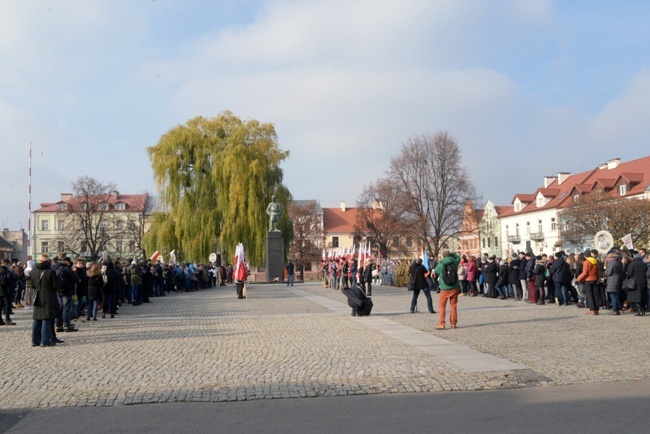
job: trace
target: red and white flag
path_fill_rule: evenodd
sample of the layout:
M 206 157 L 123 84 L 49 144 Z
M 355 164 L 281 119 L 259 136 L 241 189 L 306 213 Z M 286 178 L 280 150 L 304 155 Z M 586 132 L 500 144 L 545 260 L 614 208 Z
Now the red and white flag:
M 235 255 L 233 262 L 233 278 L 235 281 L 244 282 L 247 275 L 247 271 L 245 261 L 244 248 L 242 243 L 238 243 L 236 248 Z
M 157 261 L 163 256 L 158 252 L 160 251 L 155 251 L 151 257 L 151 261 Z

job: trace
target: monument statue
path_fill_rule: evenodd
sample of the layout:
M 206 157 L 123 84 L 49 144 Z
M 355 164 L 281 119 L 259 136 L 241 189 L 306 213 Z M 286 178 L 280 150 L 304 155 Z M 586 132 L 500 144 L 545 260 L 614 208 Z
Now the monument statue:
M 279 203 L 275 202 L 275 195 L 273 195 L 272 200 L 269 204 L 266 211 L 270 218 L 270 226 L 269 231 L 278 231 L 277 226 L 281 213 L 281 208 Z

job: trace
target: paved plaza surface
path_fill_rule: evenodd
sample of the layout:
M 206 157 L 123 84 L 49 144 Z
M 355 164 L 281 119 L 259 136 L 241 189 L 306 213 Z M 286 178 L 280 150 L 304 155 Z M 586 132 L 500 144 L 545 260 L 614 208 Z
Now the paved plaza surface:
M 549 387 L 556 385 L 650 380 L 649 317 L 611 316 L 605 311 L 598 317 L 585 315 L 584 309 L 552 305 L 542 306 L 478 297 L 460 297 L 458 329 L 434 330 L 438 316 L 427 313 L 424 295 L 420 294 L 419 313 L 409 314 L 411 293 L 402 288 L 375 286 L 373 290 L 374 308 L 370 317 L 352 317 L 343 294 L 314 282 L 289 287 L 281 284 L 250 284 L 247 300 L 237 300 L 233 286 L 221 287 L 151 299 L 152 303 L 136 307 L 124 305 L 116 318 L 78 324 L 79 333 L 60 333 L 66 344 L 50 348 L 31 347 L 31 312 L 17 308 L 13 317 L 18 326 L 0 326 L 0 410 L 76 406 L 115 406 L 145 403 L 234 401 L 281 398 Z

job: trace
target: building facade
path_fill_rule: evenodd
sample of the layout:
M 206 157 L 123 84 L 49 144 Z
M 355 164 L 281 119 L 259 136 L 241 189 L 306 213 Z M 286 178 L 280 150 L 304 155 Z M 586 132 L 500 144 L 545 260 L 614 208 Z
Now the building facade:
M 616 158 L 587 171 L 576 174 L 561 171 L 555 176 L 544 177 L 543 186 L 531 194 L 516 194 L 513 199 L 511 208 L 504 211 L 500 217 L 502 253 L 505 256 L 518 251 L 530 251 L 536 254 L 556 252 L 561 249 L 570 253 L 580 253 L 594 244 L 584 240 L 572 240 L 560 219 L 563 211 L 582 195 L 597 192 L 614 197 L 622 197 L 630 199 L 650 199 L 650 156 L 642 158 L 626 162 Z
M 147 194 L 125 195 L 115 191 L 109 194 L 90 197 L 74 197 L 69 193 L 62 193 L 59 202 L 42 203 L 39 209 L 33 212 L 33 239 L 32 246 L 33 256 L 37 257 L 44 253 L 51 256 L 63 253 L 72 256 L 91 257 L 94 246 L 95 253 L 107 251 L 111 257 L 140 257 L 142 236 L 148 230 L 152 209 L 153 198 Z

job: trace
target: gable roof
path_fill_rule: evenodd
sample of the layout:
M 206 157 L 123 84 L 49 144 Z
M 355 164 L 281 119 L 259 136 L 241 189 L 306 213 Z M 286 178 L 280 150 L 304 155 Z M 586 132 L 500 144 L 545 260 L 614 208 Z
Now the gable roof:
M 356 224 L 357 208 L 348 208 L 344 211 L 339 208 L 322 208 L 323 212 L 323 224 L 325 233 L 353 233 Z

